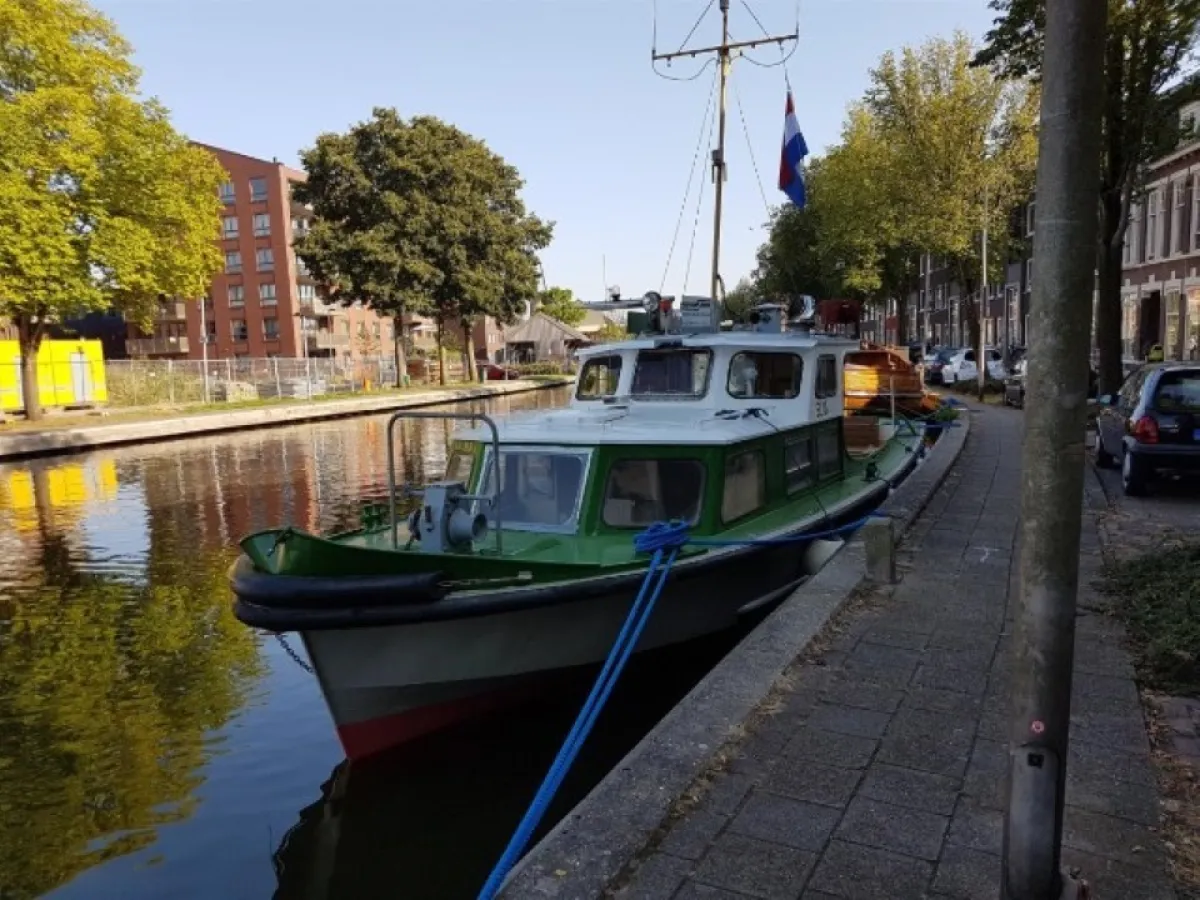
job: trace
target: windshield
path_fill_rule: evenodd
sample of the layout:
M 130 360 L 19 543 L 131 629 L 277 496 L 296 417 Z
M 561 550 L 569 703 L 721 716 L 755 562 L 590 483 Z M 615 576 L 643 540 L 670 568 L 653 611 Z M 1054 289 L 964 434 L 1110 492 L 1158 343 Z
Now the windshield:
M 1159 382 L 1153 404 L 1155 409 L 1168 413 L 1189 413 L 1200 412 L 1200 369 L 1165 372 Z
M 538 531 L 573 532 L 577 530 L 580 500 L 590 452 L 541 448 L 501 449 L 500 458 L 501 482 L 499 512 L 503 529 Z M 494 492 L 490 448 L 485 465 L 485 477 L 481 494 L 488 497 Z
M 707 393 L 712 352 L 707 349 L 671 348 L 665 349 L 642 350 L 638 354 L 635 366 L 631 395 L 636 398 L 700 399 Z

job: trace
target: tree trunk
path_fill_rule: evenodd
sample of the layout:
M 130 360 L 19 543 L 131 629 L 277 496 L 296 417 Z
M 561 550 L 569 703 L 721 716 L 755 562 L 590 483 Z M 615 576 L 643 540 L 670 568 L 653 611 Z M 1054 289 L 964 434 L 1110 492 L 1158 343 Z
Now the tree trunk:
M 1098 367 L 1098 391 L 1100 395 L 1116 393 L 1124 380 L 1123 351 L 1121 332 L 1122 307 L 1121 292 L 1123 247 L 1114 245 L 1121 226 L 1121 200 L 1109 192 L 1102 199 L 1100 210 L 1100 237 L 1098 243 L 1099 286 L 1095 315 L 1096 340 L 1099 358 Z
M 26 420 L 36 421 L 43 419 L 43 411 L 40 401 L 37 358 L 44 332 L 44 326 L 40 320 L 35 322 L 32 315 L 20 315 L 16 317 L 18 329 L 20 362 L 20 374 Z
M 439 384 L 444 387 L 446 385 L 445 362 L 445 356 L 443 343 L 444 333 L 444 321 L 439 315 L 436 319 L 436 346 L 438 358 Z
M 477 380 L 477 370 L 475 365 L 473 341 L 472 324 L 469 320 L 463 320 L 462 325 L 464 377 L 466 381 L 473 383 Z
M 407 373 L 407 362 L 404 344 L 404 326 L 403 322 L 404 316 L 403 305 L 401 305 L 397 314 L 393 316 L 393 325 L 394 353 L 396 368 L 396 388 L 403 388 L 405 383 L 405 377 Z

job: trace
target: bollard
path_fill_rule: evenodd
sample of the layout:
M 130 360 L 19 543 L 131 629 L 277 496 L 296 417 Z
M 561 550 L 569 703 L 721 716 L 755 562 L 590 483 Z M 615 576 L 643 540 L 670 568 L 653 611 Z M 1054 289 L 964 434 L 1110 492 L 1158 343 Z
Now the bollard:
M 896 580 L 896 564 L 894 522 L 891 518 L 871 518 L 863 527 L 862 532 L 866 555 L 866 580 L 879 584 L 893 584 Z

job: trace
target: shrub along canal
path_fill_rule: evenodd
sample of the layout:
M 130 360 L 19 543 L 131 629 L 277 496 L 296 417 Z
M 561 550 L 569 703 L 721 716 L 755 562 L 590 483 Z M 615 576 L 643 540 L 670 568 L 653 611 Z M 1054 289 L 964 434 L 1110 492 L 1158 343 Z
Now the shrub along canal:
M 240 535 L 285 520 L 319 531 L 355 522 L 361 502 L 386 496 L 385 415 L 0 465 L 0 891 L 2 898 L 302 898 L 473 898 L 536 790 L 590 685 L 566 682 L 555 696 L 418 742 L 353 769 L 345 764 L 315 681 L 278 641 L 243 628 L 233 617 L 225 573 Z M 729 635 L 630 667 L 543 825 L 547 830 L 599 780 L 738 638 Z M 443 470 L 448 423 L 405 422 L 403 477 L 414 481 Z M 568 393 L 556 389 L 474 404 L 492 412 L 563 405 Z

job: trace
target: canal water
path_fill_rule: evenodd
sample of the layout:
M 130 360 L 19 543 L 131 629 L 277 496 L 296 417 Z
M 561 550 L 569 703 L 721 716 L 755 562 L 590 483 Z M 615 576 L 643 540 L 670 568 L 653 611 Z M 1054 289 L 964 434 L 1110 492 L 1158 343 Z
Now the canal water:
M 316 900 L 474 898 L 545 773 L 589 686 L 567 682 L 554 697 L 431 737 L 353 768 L 345 764 L 314 680 L 275 639 L 248 630 L 234 619 L 225 575 L 240 535 L 284 521 L 321 531 L 354 524 L 362 500 L 386 497 L 385 415 L 0 465 L 0 899 L 190 898 Z M 548 816 L 543 832 L 581 798 L 731 646 L 734 635 L 631 667 Z M 412 420 L 404 425 L 400 478 L 413 481 L 442 474 L 450 423 Z M 562 405 L 567 393 L 551 389 L 475 405 L 491 412 Z

